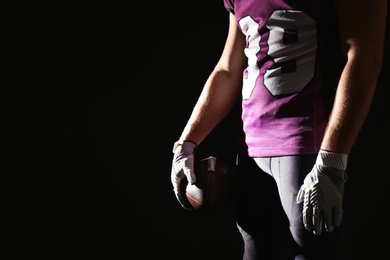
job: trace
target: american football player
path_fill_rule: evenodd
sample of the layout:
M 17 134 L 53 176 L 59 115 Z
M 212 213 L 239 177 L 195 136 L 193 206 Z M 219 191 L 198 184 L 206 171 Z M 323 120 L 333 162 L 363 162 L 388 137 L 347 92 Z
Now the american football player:
M 348 259 L 338 257 L 339 235 L 344 213 L 344 191 L 347 180 L 348 158 L 370 110 L 383 60 L 385 30 L 387 11 L 387 0 L 301 0 L 222 0 L 229 16 L 229 29 L 224 48 L 219 60 L 207 80 L 190 117 L 175 145 L 174 150 L 171 178 L 176 197 L 184 208 L 188 207 L 180 188 L 183 179 L 196 183 L 193 166 L 196 149 L 208 135 L 230 112 L 237 99 L 241 99 L 244 144 L 239 156 L 239 174 L 246 176 L 240 184 L 235 202 L 237 225 L 243 240 L 243 260 L 266 259 L 316 259 Z M 275 233 L 278 225 L 282 233 Z

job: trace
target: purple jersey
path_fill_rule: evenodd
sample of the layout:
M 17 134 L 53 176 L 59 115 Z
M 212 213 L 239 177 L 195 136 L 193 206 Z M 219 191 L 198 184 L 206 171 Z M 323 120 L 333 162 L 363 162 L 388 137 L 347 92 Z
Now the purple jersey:
M 244 51 L 248 60 L 247 67 L 243 73 L 242 104 L 242 117 L 246 141 L 250 157 L 265 157 L 315 153 L 319 150 L 325 129 L 333 97 L 334 91 L 337 86 L 342 60 L 337 37 L 338 33 L 336 24 L 337 20 L 332 0 L 224 0 L 225 9 L 235 14 L 239 27 L 246 37 L 247 45 Z

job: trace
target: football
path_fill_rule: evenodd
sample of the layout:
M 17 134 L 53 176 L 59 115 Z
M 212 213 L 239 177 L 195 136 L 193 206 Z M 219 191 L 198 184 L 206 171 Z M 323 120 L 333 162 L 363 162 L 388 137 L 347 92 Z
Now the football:
M 233 199 L 235 178 L 234 171 L 230 168 L 222 161 L 211 155 L 210 157 L 200 160 L 195 170 L 196 179 L 197 179 L 195 184 L 188 184 L 186 188 L 186 194 L 187 198 L 194 209 L 200 212 L 207 213 L 215 212 L 223 209 L 229 205 Z

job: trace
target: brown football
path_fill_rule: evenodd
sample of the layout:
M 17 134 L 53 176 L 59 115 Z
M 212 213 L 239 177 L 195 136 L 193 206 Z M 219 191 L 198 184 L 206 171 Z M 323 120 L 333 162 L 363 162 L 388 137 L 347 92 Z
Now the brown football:
M 186 188 L 186 195 L 190 203 L 195 210 L 203 212 L 213 212 L 218 211 L 228 206 L 233 199 L 234 191 L 235 176 L 233 170 L 231 169 L 222 161 L 211 155 L 210 157 L 200 160 L 195 170 L 196 179 L 197 179 L 195 184 L 188 184 Z

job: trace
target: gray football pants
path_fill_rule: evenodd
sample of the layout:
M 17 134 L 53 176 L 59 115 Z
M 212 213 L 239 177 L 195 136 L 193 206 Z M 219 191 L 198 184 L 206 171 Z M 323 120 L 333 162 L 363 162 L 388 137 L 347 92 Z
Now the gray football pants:
M 260 259 L 271 260 L 333 260 L 340 259 L 345 260 L 349 259 L 346 252 L 348 245 L 342 238 L 340 228 L 336 228 L 333 232 L 329 233 L 324 230 L 319 237 L 304 228 L 302 220 L 302 204 L 296 204 L 296 196 L 305 177 L 311 170 L 315 162 L 316 154 L 314 155 L 292 156 L 253 159 L 246 157 L 238 160 L 238 170 L 239 182 L 236 200 L 236 214 L 237 226 L 242 236 L 244 244 L 243 260 L 256 260 Z

